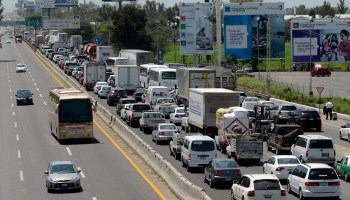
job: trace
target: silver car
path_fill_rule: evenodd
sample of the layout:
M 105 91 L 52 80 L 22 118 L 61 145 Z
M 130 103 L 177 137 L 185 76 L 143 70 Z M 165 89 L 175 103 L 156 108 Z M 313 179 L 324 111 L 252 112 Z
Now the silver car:
M 107 95 L 111 92 L 111 88 L 113 87 L 106 85 L 108 86 L 104 85 L 102 86 L 101 87 L 101 88 L 98 92 L 98 98 L 107 98 Z
M 175 112 L 170 114 L 169 119 L 170 117 L 170 123 L 179 124 L 181 124 L 181 118 L 185 116 L 185 111 L 184 107 L 177 107 L 176 109 L 175 107 Z
M 94 87 L 93 90 L 94 93 L 97 94 L 98 94 L 98 92 L 101 88 L 103 86 L 108 86 L 107 82 L 97 82 Z
M 161 141 L 168 142 L 172 139 L 173 135 L 174 132 L 178 132 L 179 131 L 176 126 L 175 124 L 171 123 L 160 123 L 156 125 L 152 132 L 152 141 L 153 141 L 157 144 Z
M 70 161 L 53 161 L 49 163 L 48 169 L 45 173 L 46 177 L 46 183 L 47 191 L 50 192 L 54 190 L 71 190 L 75 189 L 80 191 L 81 190 L 82 190 L 80 179 L 81 181 L 80 174 L 78 174 L 82 171 L 80 170 Z
M 16 65 L 16 73 L 22 72 L 26 72 L 27 70 L 26 64 L 20 63 Z

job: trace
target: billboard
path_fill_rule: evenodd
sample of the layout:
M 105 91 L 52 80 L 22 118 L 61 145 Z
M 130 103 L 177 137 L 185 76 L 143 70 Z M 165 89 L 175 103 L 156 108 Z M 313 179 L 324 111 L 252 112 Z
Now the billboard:
M 284 39 L 284 2 L 274 3 L 253 3 L 224 3 L 224 38 L 225 58 L 232 55 L 239 59 L 266 58 L 267 52 L 267 46 L 270 41 L 270 58 L 284 58 L 285 55 L 284 50 L 285 37 Z M 269 41 L 267 41 L 268 28 L 269 26 Z
M 179 5 L 180 15 L 180 29 L 179 33 L 180 43 L 180 55 L 198 55 L 202 54 L 209 55 L 213 54 L 213 5 L 210 3 L 184 3 Z
M 80 28 L 80 19 L 53 19 L 47 20 L 49 19 L 44 19 L 43 22 L 43 29 L 75 29 Z
M 78 6 L 78 0 L 55 0 L 55 5 L 56 7 L 65 6 Z
M 43 9 L 48 9 L 48 8 L 50 9 L 55 8 L 55 0 L 42 0 L 44 1 L 40 2 L 40 8 Z
M 293 62 L 310 62 L 310 57 L 312 62 L 335 62 L 350 61 L 350 42 L 349 38 L 350 24 L 350 19 L 315 19 L 311 20 L 303 18 L 301 19 L 291 19 L 291 31 L 292 53 L 292 58 Z

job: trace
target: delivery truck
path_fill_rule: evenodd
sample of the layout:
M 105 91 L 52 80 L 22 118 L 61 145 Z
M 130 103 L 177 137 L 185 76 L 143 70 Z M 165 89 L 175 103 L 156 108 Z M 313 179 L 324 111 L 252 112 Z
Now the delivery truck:
M 105 81 L 106 71 L 105 67 L 103 64 L 95 62 L 84 62 L 82 65 L 84 69 L 84 73 L 83 84 L 88 91 L 92 91 L 93 87 L 95 86 L 96 82 L 101 81 Z
M 217 135 L 218 131 L 216 124 L 216 111 L 220 108 L 224 107 L 228 107 L 239 106 L 239 98 L 240 96 L 238 92 L 232 91 L 227 89 L 219 88 L 189 88 L 189 96 L 188 117 L 187 119 L 190 132 L 196 132 L 198 131 L 213 138 Z
M 114 51 L 112 46 L 97 46 L 96 49 L 96 62 L 102 63 L 106 62 L 109 57 L 113 56 L 113 53 Z
M 115 80 L 114 85 L 116 86 L 124 89 L 128 95 L 132 95 L 134 92 L 139 86 L 139 67 L 136 65 L 117 65 L 113 68 L 114 78 Z
M 122 57 L 127 58 L 130 60 L 130 64 L 140 66 L 141 64 L 154 63 L 154 54 L 152 51 L 148 51 L 136 49 L 122 49 L 119 53 L 119 57 Z

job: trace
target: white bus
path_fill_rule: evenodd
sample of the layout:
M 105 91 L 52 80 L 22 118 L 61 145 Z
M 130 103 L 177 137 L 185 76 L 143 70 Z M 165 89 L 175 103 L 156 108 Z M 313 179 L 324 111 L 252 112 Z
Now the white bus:
M 86 94 L 76 89 L 68 88 L 70 89 L 59 89 L 55 88 L 50 91 L 48 104 L 49 112 L 49 127 L 52 133 L 58 140 L 60 142 L 63 140 L 77 138 L 81 139 L 86 138 L 93 139 L 93 116 L 92 105 L 90 97 Z
M 169 88 L 169 89 L 177 87 L 178 83 L 177 79 L 176 78 L 176 69 L 166 68 L 151 68 L 149 71 L 149 86 L 164 86 Z
M 146 88 L 148 87 L 149 79 L 149 70 L 152 68 L 168 68 L 168 67 L 164 65 L 160 65 L 151 63 L 147 64 L 144 64 L 140 65 L 140 86 L 144 88 Z

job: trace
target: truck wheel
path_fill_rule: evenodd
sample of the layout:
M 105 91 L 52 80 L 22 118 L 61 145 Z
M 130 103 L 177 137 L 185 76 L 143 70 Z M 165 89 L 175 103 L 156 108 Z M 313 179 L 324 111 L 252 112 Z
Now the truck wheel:
M 185 129 L 185 133 L 189 133 L 190 131 L 189 132 L 189 127 L 187 126 L 183 129 Z
M 176 156 L 174 156 L 176 160 L 179 160 L 180 158 L 180 154 L 176 153 L 173 154 Z

